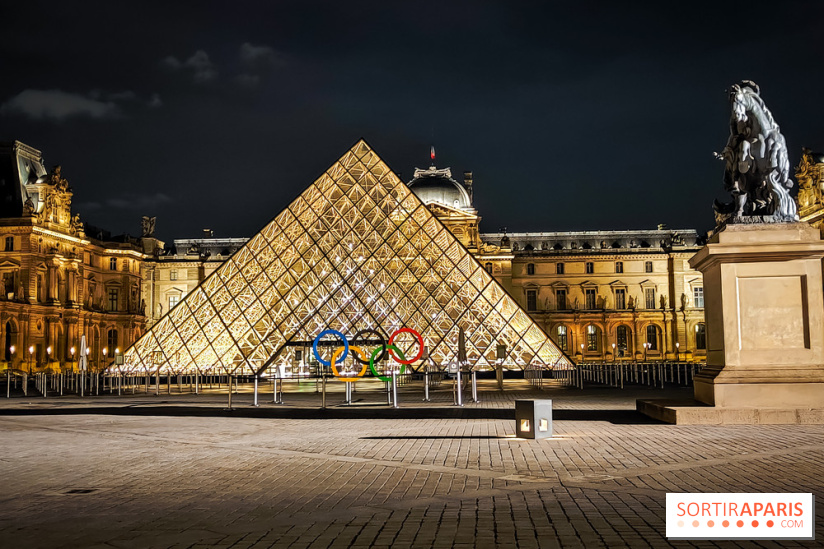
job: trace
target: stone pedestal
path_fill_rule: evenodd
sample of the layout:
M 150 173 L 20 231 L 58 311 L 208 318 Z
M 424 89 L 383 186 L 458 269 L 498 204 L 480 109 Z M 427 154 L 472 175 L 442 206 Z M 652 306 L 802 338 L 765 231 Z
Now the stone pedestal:
M 680 410 L 684 423 L 774 423 L 820 422 L 824 408 L 824 294 L 822 278 L 822 262 L 824 247 L 819 231 L 804 223 L 777 224 L 730 225 L 710 238 L 709 243 L 690 260 L 690 265 L 703 273 L 707 342 L 707 367 L 695 376 L 693 405 L 646 401 L 637 408 L 659 419 L 672 420 Z M 659 413 L 649 412 L 656 406 L 662 408 Z M 758 420 L 768 415 L 769 421 Z

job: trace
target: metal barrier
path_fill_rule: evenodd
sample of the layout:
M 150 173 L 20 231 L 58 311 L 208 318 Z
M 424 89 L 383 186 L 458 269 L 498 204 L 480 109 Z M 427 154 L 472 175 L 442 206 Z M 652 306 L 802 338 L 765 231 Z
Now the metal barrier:
M 706 364 L 700 363 L 660 361 L 656 362 L 582 362 L 569 368 L 553 370 L 553 377 L 560 380 L 564 385 L 574 387 L 583 388 L 585 383 L 619 388 L 623 388 L 627 385 L 636 385 L 663 388 L 668 384 L 683 387 L 692 386 L 694 377 Z M 527 373 L 525 369 L 525 378 Z

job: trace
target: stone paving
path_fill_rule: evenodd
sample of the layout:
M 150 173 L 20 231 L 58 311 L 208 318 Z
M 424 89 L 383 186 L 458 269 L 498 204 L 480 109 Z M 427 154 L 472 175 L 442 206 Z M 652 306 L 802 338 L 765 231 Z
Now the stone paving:
M 318 410 L 320 399 L 308 385 L 287 387 L 284 406 L 263 402 L 253 409 L 247 388 L 234 398 L 235 411 L 225 411 L 226 394 L 134 396 L 15 398 L 0 402 L 0 434 L 5 446 L 0 458 L 0 548 L 99 548 L 434 547 L 814 547 L 816 541 L 670 542 L 664 536 L 664 496 L 667 491 L 798 491 L 824 495 L 824 426 L 675 426 L 656 423 L 634 412 L 635 398 L 688 397 L 689 389 L 548 388 L 541 392 L 522 382 L 510 382 L 504 394 L 485 381 L 481 386 L 481 402 L 459 409 L 448 406 L 452 397 L 446 384 L 433 394 L 435 403 L 422 403 L 414 387 L 401 390 L 401 410 L 364 404 L 381 401 L 382 392 L 358 391 L 359 406 L 339 407 L 342 394 L 330 394 L 328 411 Z M 515 439 L 512 411 L 513 398 L 553 398 L 555 439 L 537 441 Z M 819 536 L 824 520 L 820 505 L 815 519 Z

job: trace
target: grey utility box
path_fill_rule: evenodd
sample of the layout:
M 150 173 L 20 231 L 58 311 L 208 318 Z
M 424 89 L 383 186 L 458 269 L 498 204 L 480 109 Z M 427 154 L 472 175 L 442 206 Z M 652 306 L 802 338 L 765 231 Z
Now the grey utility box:
M 552 437 L 552 400 L 515 400 L 516 429 L 516 436 L 520 438 L 535 439 L 539 439 Z

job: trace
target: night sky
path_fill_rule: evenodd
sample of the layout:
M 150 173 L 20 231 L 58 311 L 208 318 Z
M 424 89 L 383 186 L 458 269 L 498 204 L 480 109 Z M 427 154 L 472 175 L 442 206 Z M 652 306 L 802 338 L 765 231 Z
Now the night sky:
M 436 146 L 438 167 L 451 167 L 457 179 L 465 169 L 475 172 L 475 205 L 483 218 L 481 231 L 538 231 L 654 228 L 660 222 L 674 228 L 710 229 L 712 198 L 723 198 L 723 164 L 711 156 L 727 142 L 729 113 L 725 88 L 743 78 L 754 80 L 786 137 L 792 166 L 798 165 L 802 145 L 824 151 L 824 2 L 632 2 L 487 2 L 308 2 L 80 2 L 15 2 L 0 9 L 0 38 L 3 54 L 0 84 L 0 141 L 20 140 L 43 151 L 48 167 L 58 163 L 75 191 L 74 208 L 88 223 L 139 236 L 141 215 L 155 215 L 160 239 L 195 237 L 207 226 L 223 237 L 252 236 L 362 136 L 406 182 L 416 167 L 428 167 L 430 144 Z

